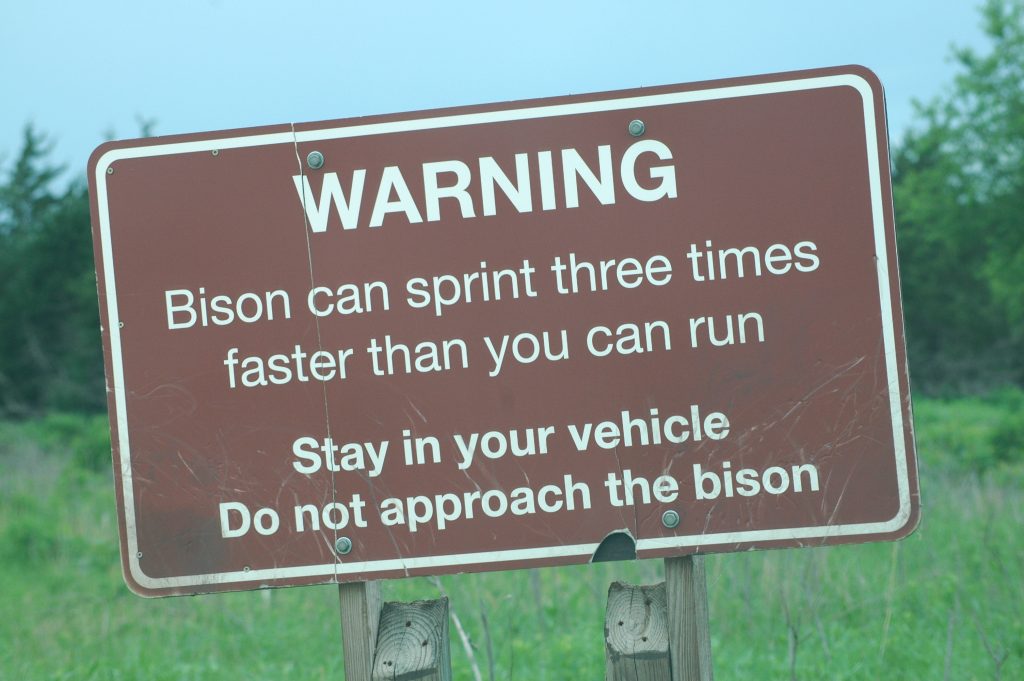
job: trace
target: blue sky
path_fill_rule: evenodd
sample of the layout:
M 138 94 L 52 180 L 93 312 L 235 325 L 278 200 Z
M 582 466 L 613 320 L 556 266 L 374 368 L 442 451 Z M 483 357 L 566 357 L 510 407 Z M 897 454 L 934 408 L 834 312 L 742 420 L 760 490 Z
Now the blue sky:
M 950 59 L 950 45 L 985 47 L 975 2 L 968 0 L 816 0 L 712 2 L 457 2 L 288 2 L 214 0 L 203 2 L 108 1 L 39 3 L 8 1 L 0 13 L 0 76 L 5 100 L 0 109 L 0 163 L 17 152 L 22 128 L 30 120 L 56 141 L 55 158 L 80 175 L 93 148 L 110 134 L 118 138 L 138 136 L 138 117 L 155 120 L 157 135 L 343 117 L 686 82 L 852 63 L 873 68 L 886 88 L 891 137 L 896 141 L 913 121 L 912 100 L 929 100 L 948 86 L 956 70 Z

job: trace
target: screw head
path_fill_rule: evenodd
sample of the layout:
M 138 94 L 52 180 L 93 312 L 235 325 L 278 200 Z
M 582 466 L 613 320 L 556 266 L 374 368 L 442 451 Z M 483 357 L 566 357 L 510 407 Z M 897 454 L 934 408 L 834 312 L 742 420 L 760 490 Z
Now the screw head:
M 312 151 L 307 156 L 307 165 L 312 169 L 318 169 L 322 167 L 324 163 L 324 157 L 322 153 L 318 151 Z
M 644 122 L 638 119 L 634 119 L 628 123 L 628 131 L 631 136 L 636 137 L 640 137 L 645 133 L 646 127 Z
M 353 543 L 350 538 L 342 536 L 337 539 L 335 543 L 335 547 L 338 554 L 345 555 L 350 553 L 353 547 Z
M 109 174 L 113 174 L 114 170 L 112 167 L 108 167 L 106 170 L 106 174 L 111 175 Z
M 674 510 L 666 510 L 662 516 L 662 523 L 667 528 L 672 529 L 678 526 L 680 522 L 680 515 Z
M 219 150 L 217 149 L 213 149 L 211 152 L 213 156 L 218 156 L 219 154 Z

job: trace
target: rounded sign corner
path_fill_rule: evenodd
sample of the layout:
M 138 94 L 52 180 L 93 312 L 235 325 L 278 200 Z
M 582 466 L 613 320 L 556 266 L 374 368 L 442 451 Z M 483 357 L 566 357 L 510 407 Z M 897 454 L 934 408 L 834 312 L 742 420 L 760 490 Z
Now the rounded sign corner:
M 88 163 L 89 172 L 89 176 L 95 178 L 97 182 L 106 174 L 113 164 L 123 153 L 123 149 L 120 142 L 112 141 L 106 141 L 97 146 L 90 155 Z
M 913 534 L 919 527 L 921 518 L 920 505 L 915 496 L 907 499 L 901 506 L 896 516 L 886 524 L 892 528 L 888 538 L 893 541 L 904 539 Z
M 840 67 L 838 76 L 846 82 L 844 84 L 858 91 L 867 102 L 871 100 L 875 94 L 884 97 L 884 87 L 878 75 L 868 67 L 856 64 Z
M 161 580 L 152 578 L 145 574 L 142 570 L 137 560 L 130 558 L 124 562 L 122 573 L 123 580 L 131 592 L 138 596 L 145 598 L 157 598 L 166 595 L 161 589 Z

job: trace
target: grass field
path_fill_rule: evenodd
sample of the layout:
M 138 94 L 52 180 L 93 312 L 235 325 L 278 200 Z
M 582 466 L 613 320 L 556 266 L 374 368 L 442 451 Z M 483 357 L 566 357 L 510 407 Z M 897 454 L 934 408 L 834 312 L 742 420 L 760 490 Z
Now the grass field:
M 922 474 L 923 519 L 918 531 L 904 542 L 710 556 L 707 560 L 713 656 L 716 679 L 1024 679 L 1024 394 L 1009 392 L 988 398 L 917 402 L 916 415 Z M 327 586 L 143 601 L 129 592 L 120 577 L 113 498 L 103 420 L 64 415 L 29 424 L 0 425 L 0 679 L 342 679 L 337 588 Z M 483 679 L 603 679 L 603 614 L 608 584 L 615 579 L 644 583 L 660 580 L 661 562 L 648 561 L 386 582 L 385 599 L 406 600 L 436 596 L 439 584 L 451 597 L 453 613 L 470 641 L 470 654 L 452 626 L 453 665 L 456 679 L 474 679 L 474 664 Z

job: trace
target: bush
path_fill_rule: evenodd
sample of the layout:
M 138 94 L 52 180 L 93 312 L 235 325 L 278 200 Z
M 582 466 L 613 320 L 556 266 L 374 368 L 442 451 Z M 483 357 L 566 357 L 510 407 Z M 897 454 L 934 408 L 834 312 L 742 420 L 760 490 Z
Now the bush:
M 110 479 L 110 439 L 105 417 L 74 414 L 52 414 L 34 421 L 20 422 L 0 422 L 0 467 L 5 472 L 0 478 L 0 563 L 30 568 L 62 561 L 69 566 L 117 565 L 117 551 L 113 491 Z
M 18 494 L 2 505 L 9 520 L 0 529 L 0 554 L 6 562 L 26 564 L 37 564 L 47 561 L 52 561 L 59 548 L 59 541 L 55 524 L 46 514 L 40 501 L 26 494 Z
M 62 457 L 71 462 L 77 467 L 85 470 L 98 472 L 111 469 L 111 447 L 109 423 L 105 415 L 91 415 L 56 413 L 51 414 L 31 423 L 27 428 L 28 434 L 44 452 Z
M 1004 412 L 993 428 L 989 439 L 993 457 L 997 462 L 1005 464 L 1024 464 L 1024 391 L 1017 389 L 1009 389 L 1000 392 L 993 396 L 993 400 Z
M 971 473 L 980 476 L 993 472 L 1003 474 L 1024 471 L 1024 392 L 1017 388 L 1007 388 L 983 397 L 973 397 L 939 400 L 920 399 L 915 405 L 915 428 L 917 435 L 918 452 L 923 468 L 953 474 Z

